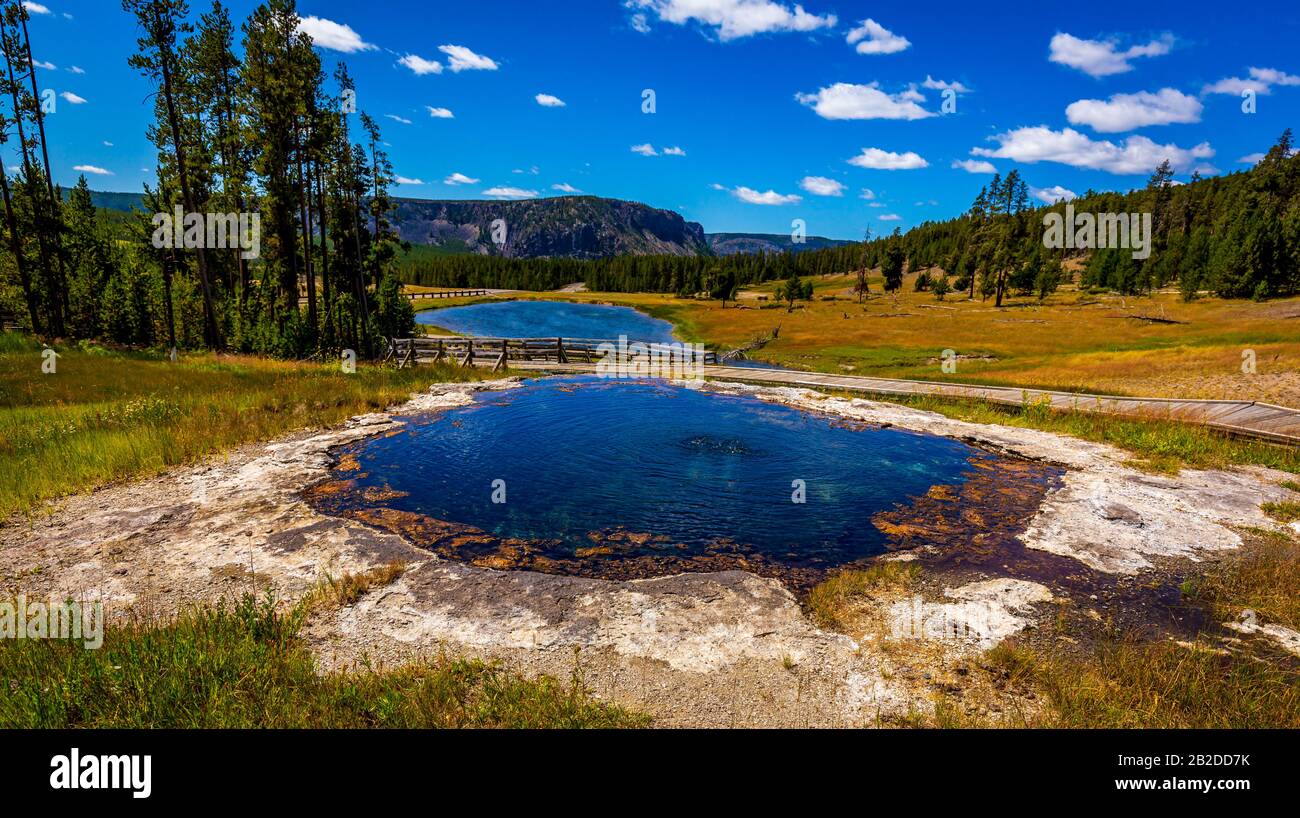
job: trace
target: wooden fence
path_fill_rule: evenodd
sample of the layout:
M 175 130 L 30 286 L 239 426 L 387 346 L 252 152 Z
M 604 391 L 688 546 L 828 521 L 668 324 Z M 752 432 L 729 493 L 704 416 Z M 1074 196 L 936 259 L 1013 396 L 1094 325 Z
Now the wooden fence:
M 655 361 L 662 365 L 678 362 L 688 365 L 693 359 L 695 348 L 690 345 L 627 341 L 620 346 L 620 340 L 552 337 L 519 339 L 458 336 L 426 336 L 412 339 L 393 339 L 385 359 L 396 361 L 399 368 L 420 363 L 454 362 L 462 366 L 491 366 L 494 371 L 509 367 L 511 361 L 564 364 L 577 363 L 596 365 L 611 352 L 624 360 L 631 360 L 641 349 L 655 356 Z M 714 366 L 718 361 L 717 353 L 705 350 L 701 364 Z

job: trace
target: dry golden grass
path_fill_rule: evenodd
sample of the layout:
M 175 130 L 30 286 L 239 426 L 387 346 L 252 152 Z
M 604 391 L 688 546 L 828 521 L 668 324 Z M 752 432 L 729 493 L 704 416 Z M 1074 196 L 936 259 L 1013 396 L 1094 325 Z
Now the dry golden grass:
M 439 381 L 463 381 L 487 376 L 484 372 L 447 366 L 402 369 L 365 364 L 349 375 L 336 365 L 289 362 L 237 355 L 188 355 L 173 365 L 159 354 L 120 352 L 93 346 L 61 349 L 56 374 L 41 374 L 41 349 L 27 339 L 3 336 L 6 347 L 0 347 L 0 519 L 36 508 L 45 500 L 92 489 L 117 480 L 143 477 L 250 442 L 270 439 L 295 430 L 328 426 L 358 414 L 384 409 Z
M 843 631 L 847 630 L 861 602 L 875 592 L 905 590 L 920 574 L 920 566 L 913 562 L 904 561 L 879 562 L 864 570 L 843 570 L 820 583 L 811 590 L 806 605 L 812 617 L 820 626 Z
M 1300 407 L 1300 298 L 1261 303 L 1207 298 L 1184 304 L 1177 293 L 1164 292 L 1144 297 L 1092 295 L 1067 286 L 1043 302 L 1031 297 L 1011 297 L 997 310 L 991 303 L 953 293 L 940 303 L 930 293 L 913 293 L 913 276 L 908 276 L 898 297 L 882 295 L 880 278 L 873 278 L 870 298 L 861 306 L 851 292 L 852 276 L 814 278 L 815 300 L 800 303 L 793 312 L 757 297 L 772 294 L 773 282 L 742 293 L 737 306 L 657 294 L 541 293 L 520 296 L 628 305 L 674 322 L 684 340 L 701 340 L 722 348 L 737 347 L 780 326 L 780 337 L 757 356 L 786 367 L 836 373 L 1046 388 L 1097 393 L 1216 399 L 1249 399 Z M 956 374 L 942 373 L 939 358 L 946 348 L 961 356 Z M 1257 372 L 1242 373 L 1243 353 L 1253 349 Z M 1142 318 L 1162 319 L 1179 323 L 1156 323 Z
M 1300 502 L 1288 501 L 1281 502 L 1272 502 L 1264 503 L 1261 507 L 1263 511 L 1271 517 L 1285 523 L 1288 523 L 1300 520 Z
M 1285 534 L 1274 531 L 1255 531 L 1250 546 L 1235 553 L 1213 569 L 1184 585 L 1184 594 L 1208 606 L 1217 621 L 1236 621 L 1245 609 L 1254 611 L 1260 621 L 1300 630 L 1300 543 Z
M 374 589 L 388 586 L 397 581 L 405 572 L 407 568 L 406 563 L 395 561 L 382 566 L 358 573 L 346 573 L 337 580 L 327 576 L 311 597 L 312 605 L 321 604 L 335 608 L 347 607 L 355 603 L 364 595 Z

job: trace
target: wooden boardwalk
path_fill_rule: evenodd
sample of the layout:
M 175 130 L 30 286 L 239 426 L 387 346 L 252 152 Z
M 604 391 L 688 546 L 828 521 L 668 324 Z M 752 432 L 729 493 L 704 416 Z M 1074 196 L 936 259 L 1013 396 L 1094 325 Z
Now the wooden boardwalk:
M 670 347 L 680 355 L 691 355 L 691 348 L 684 345 L 667 345 L 612 339 L 591 339 L 558 337 L 506 338 L 456 336 L 424 336 L 412 339 L 396 339 L 392 341 L 385 360 L 395 360 L 399 368 L 421 363 L 455 362 L 462 366 L 491 366 L 494 371 L 511 368 L 579 365 L 584 372 L 594 372 L 606 350 L 619 350 L 622 343 L 629 347 L 636 345 Z M 701 356 L 705 365 L 718 363 L 717 353 L 705 351 Z
M 930 396 L 980 400 L 1007 406 L 1048 405 L 1057 411 L 1075 411 L 1181 422 L 1204 426 L 1234 435 L 1300 447 L 1300 410 L 1252 401 L 1178 399 L 1108 396 L 1022 388 L 837 375 L 779 369 L 726 366 L 716 353 L 708 353 L 703 371 L 704 378 L 768 386 L 783 386 L 847 392 L 883 397 Z M 390 352 L 402 365 L 435 360 L 454 360 L 462 364 L 527 371 L 582 374 L 596 372 L 596 346 L 616 341 L 585 339 L 497 339 L 445 337 L 398 341 Z
M 453 290 L 418 292 L 407 292 L 403 294 L 411 301 L 422 300 L 486 296 L 491 294 L 490 290 L 482 289 L 464 289 L 460 290 Z

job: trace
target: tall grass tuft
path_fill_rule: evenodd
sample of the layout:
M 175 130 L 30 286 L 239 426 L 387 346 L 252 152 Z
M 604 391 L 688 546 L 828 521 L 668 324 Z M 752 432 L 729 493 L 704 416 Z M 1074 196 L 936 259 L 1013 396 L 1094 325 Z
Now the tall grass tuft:
M 567 684 L 549 677 L 529 681 L 484 662 L 436 658 L 384 672 L 376 669 L 318 675 L 310 651 L 296 638 L 305 608 L 282 612 L 272 600 L 247 596 L 237 603 L 193 610 L 168 623 L 135 622 L 109 628 L 101 650 L 87 650 L 75 641 L 7 640 L 0 644 L 0 678 L 7 687 L 0 699 L 0 728 L 605 728 L 646 726 L 649 719 L 590 699 L 576 674 Z
M 117 480 L 145 476 L 250 442 L 269 439 L 295 430 L 332 425 L 356 414 L 382 410 L 439 381 L 462 381 L 485 377 L 479 371 L 449 366 L 398 369 L 363 365 L 353 374 L 343 373 L 340 366 L 280 361 L 241 356 L 200 355 L 174 364 L 157 355 L 73 348 L 61 349 L 56 374 L 41 374 L 41 347 L 7 342 L 0 349 L 0 519 L 36 508 L 45 500 L 96 488 Z

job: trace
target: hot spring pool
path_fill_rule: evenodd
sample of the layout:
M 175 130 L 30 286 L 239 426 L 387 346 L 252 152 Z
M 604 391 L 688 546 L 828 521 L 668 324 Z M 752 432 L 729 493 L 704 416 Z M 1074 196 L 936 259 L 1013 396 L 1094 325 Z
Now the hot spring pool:
M 430 417 L 410 418 L 406 431 L 340 449 L 339 481 L 313 497 L 321 510 L 353 516 L 406 535 L 446 557 L 494 567 L 617 576 L 740 567 L 767 573 L 817 574 L 878 555 L 888 547 L 887 528 L 872 520 L 927 494 L 935 485 L 959 488 L 974 474 L 996 468 L 997 457 L 951 439 L 892 429 L 866 427 L 745 396 L 732 396 L 655 381 L 619 382 L 587 377 L 542 379 L 513 390 L 479 393 L 473 404 Z

